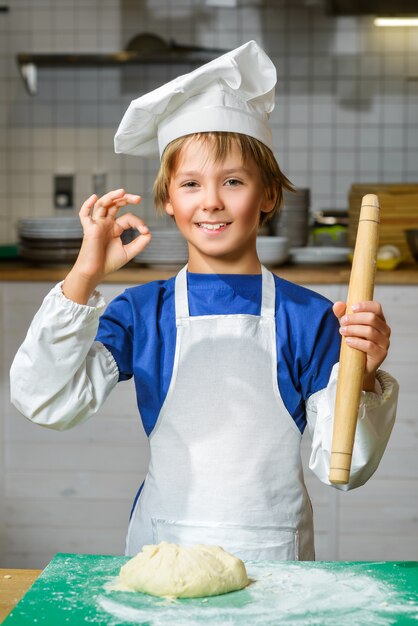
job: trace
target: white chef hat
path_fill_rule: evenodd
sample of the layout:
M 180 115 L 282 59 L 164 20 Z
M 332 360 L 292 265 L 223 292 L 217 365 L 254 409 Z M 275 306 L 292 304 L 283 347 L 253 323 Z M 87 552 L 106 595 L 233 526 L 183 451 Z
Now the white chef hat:
M 213 131 L 227 131 L 245 134 L 257 139 L 272 149 L 272 133 L 268 122 L 270 114 L 274 107 L 274 90 L 276 82 L 276 70 L 271 60 L 255 41 L 250 41 L 189 73 L 180 76 L 155 90 L 132 101 L 124 115 L 115 136 L 115 152 L 150 157 L 161 156 L 167 144 L 179 137 L 193 133 Z

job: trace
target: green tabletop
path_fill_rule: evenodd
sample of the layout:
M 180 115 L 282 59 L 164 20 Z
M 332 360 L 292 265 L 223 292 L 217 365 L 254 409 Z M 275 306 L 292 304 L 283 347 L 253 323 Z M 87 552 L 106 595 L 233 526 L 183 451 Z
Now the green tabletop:
M 292 562 L 250 561 L 245 564 L 252 583 L 243 590 L 215 597 L 171 601 L 146 595 L 112 590 L 120 568 L 128 559 L 124 557 L 91 555 L 57 554 L 5 621 L 4 626 L 57 626 L 91 624 L 98 626 L 186 626 L 203 623 L 209 626 L 241 625 L 280 626 L 287 624 L 309 626 L 411 625 L 418 626 L 418 562 Z

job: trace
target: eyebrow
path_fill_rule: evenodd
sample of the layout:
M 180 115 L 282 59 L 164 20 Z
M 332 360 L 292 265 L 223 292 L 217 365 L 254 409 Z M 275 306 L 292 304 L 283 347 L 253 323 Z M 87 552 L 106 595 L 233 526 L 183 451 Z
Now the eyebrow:
M 239 173 L 250 174 L 249 170 L 243 166 L 233 168 L 229 168 L 225 170 L 222 170 L 221 175 L 230 175 L 235 173 Z M 198 176 L 202 174 L 202 170 L 196 170 L 192 171 L 179 171 L 175 176 L 175 178 L 185 177 L 188 178 L 193 178 Z

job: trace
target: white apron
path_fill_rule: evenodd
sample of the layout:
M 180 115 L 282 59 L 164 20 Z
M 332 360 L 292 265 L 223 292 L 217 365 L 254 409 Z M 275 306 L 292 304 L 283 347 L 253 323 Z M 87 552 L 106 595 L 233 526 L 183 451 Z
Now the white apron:
M 177 275 L 175 285 L 175 300 L 177 335 L 173 372 L 168 392 L 150 439 L 151 457 L 147 476 L 132 515 L 128 533 L 126 551 L 129 556 L 138 553 L 144 544 L 154 544 L 165 541 L 188 545 L 197 543 L 216 544 L 244 559 L 314 560 L 312 509 L 304 483 L 300 454 L 300 432 L 284 405 L 278 388 L 275 325 L 275 287 L 273 275 L 262 266 L 262 303 L 260 316 L 242 314 L 189 317 L 186 266 Z

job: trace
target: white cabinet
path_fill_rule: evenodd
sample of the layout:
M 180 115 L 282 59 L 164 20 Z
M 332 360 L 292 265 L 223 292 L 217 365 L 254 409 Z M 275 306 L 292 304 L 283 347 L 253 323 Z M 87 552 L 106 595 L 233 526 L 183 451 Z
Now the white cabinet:
M 20 415 L 9 400 L 9 370 L 13 357 L 22 341 L 32 318 L 52 284 L 40 283 L 0 283 L 2 338 L 2 410 L 1 427 L 4 454 L 0 453 L 3 495 L 2 518 L 3 553 L 0 557 L 2 567 L 44 567 L 56 552 L 77 552 L 111 554 L 122 554 L 132 501 L 145 475 L 148 462 L 148 441 L 143 431 L 137 409 L 133 383 L 129 381 L 119 384 L 101 411 L 88 422 L 68 431 L 58 432 L 36 426 Z M 124 287 L 104 285 L 101 289 L 108 301 L 122 291 Z
M 382 367 L 393 375 L 400 382 L 400 393 L 397 418 L 389 443 L 380 465 L 375 474 L 363 487 L 347 492 L 341 492 L 323 485 L 314 477 L 309 477 L 309 468 L 305 473 L 314 508 L 316 528 L 317 559 L 322 560 L 377 560 L 418 559 L 418 323 L 418 286 L 377 285 L 374 298 L 382 304 L 385 316 L 392 329 L 390 354 Z M 333 300 L 345 299 L 347 290 L 345 286 L 308 285 Z M 304 441 L 304 447 L 307 456 L 309 441 Z
M 133 383 L 129 381 L 118 385 L 100 412 L 88 422 L 70 431 L 56 432 L 30 424 L 10 403 L 8 374 L 11 362 L 43 297 L 53 285 L 46 283 L 0 283 L 1 364 L 0 485 L 2 506 L 0 510 L 0 564 L 4 567 L 43 567 L 56 552 L 85 552 L 122 555 L 132 501 L 145 475 L 148 461 L 148 443 L 137 412 Z M 393 328 L 391 355 L 386 366 L 401 382 L 399 416 L 381 466 L 368 484 L 349 493 L 341 493 L 324 485 L 307 469 L 306 480 L 314 504 L 317 559 L 333 559 L 418 559 L 418 408 L 418 328 L 416 322 L 418 307 L 418 287 L 383 286 L 376 289 L 376 299 L 383 301 L 386 316 Z M 334 285 L 308 285 L 333 300 L 344 299 L 347 287 Z M 103 285 L 102 291 L 108 301 L 122 291 L 126 285 Z M 303 443 L 303 456 L 306 461 L 309 451 L 309 440 Z

